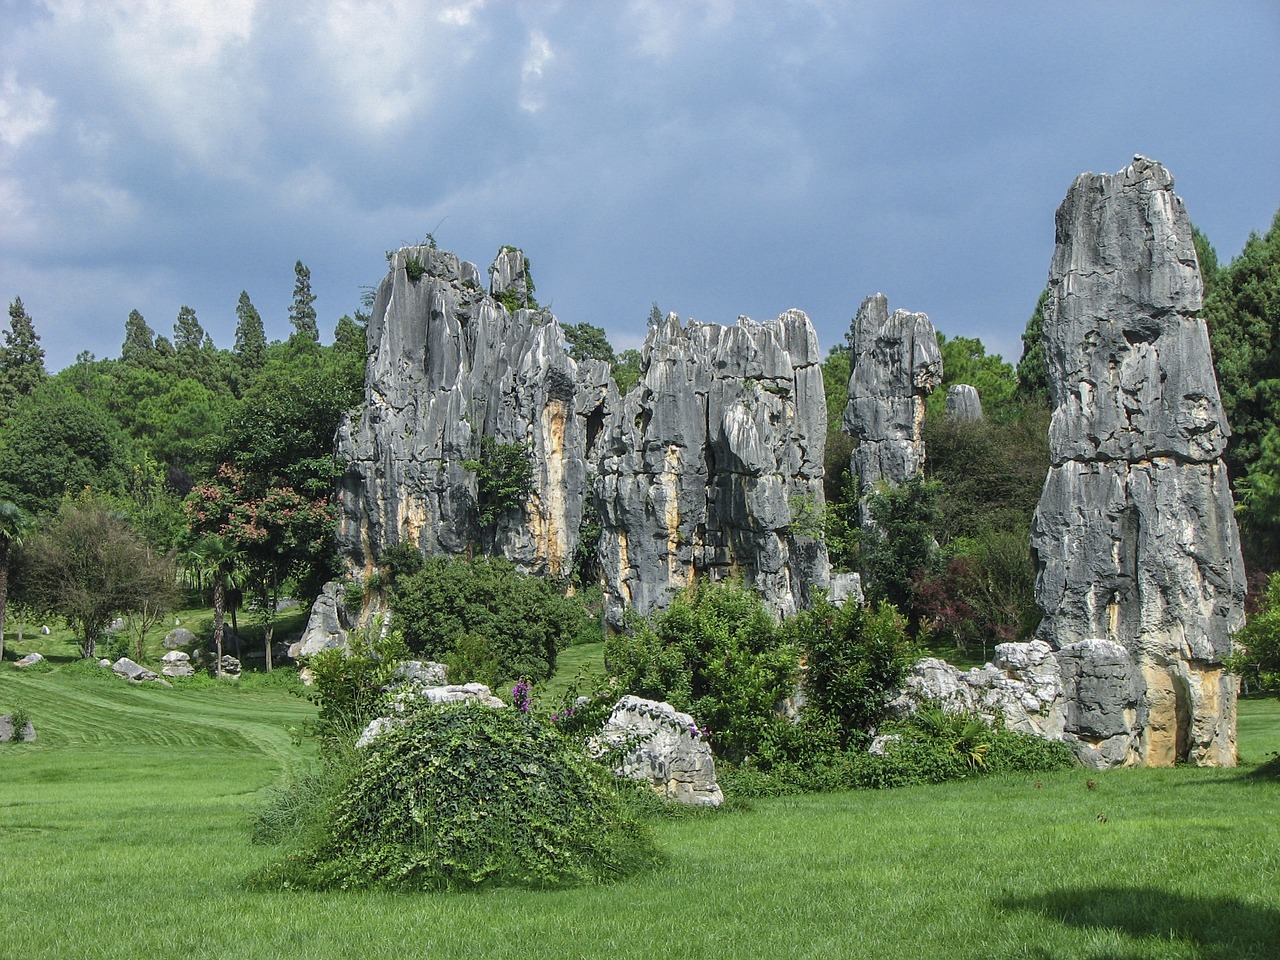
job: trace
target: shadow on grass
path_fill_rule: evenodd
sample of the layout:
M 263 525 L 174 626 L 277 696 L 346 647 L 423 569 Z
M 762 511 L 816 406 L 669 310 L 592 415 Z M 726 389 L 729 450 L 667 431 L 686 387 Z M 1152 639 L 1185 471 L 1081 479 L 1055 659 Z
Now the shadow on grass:
M 1250 769 L 1242 775 L 1243 779 L 1251 781 L 1280 782 L 1280 753 L 1272 753 L 1269 759 L 1257 766 Z
M 1118 886 L 1057 890 L 1033 896 L 1009 898 L 997 903 L 1002 908 L 1032 912 L 1072 927 L 1113 930 L 1134 939 L 1135 956 L 1160 956 L 1160 945 L 1172 941 L 1193 945 L 1206 960 L 1280 957 L 1280 909 L 1249 903 L 1232 896 L 1194 896 L 1154 887 L 1126 887 Z

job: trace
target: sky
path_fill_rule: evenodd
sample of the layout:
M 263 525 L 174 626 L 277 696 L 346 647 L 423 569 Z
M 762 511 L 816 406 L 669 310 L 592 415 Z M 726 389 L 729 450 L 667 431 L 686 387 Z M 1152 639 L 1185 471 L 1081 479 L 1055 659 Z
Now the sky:
M 130 309 L 169 337 L 180 306 L 191 305 L 219 347 L 232 347 L 238 294 L 247 289 L 272 338 L 287 338 L 296 260 L 309 266 L 323 338 L 386 273 L 385 252 L 427 237 L 485 269 L 504 243 L 526 251 L 540 298 L 565 324 L 595 323 L 619 349 L 641 345 L 651 305 L 703 321 L 765 320 L 796 306 L 812 318 L 824 350 L 840 342 L 863 298 L 884 291 L 892 307 L 926 312 L 945 335 L 976 337 L 1014 363 L 1052 256 L 1054 212 L 1078 173 L 1119 171 L 1139 152 L 1167 165 L 1194 221 L 1226 261 L 1280 209 L 1280 2 L 1253 2 L 765 2 L 633 0 L 629 2 L 499 2 L 495 0 L 181 0 L 0 0 L 0 297 L 22 297 L 55 371 L 83 352 L 118 357 Z

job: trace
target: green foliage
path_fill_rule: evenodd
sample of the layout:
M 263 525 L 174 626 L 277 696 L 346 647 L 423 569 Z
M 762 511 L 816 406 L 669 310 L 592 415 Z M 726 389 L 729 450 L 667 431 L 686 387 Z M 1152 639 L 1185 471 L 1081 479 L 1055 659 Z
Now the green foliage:
M 0 419 L 6 417 L 16 401 L 28 395 L 49 378 L 43 363 L 45 355 L 31 317 L 27 314 L 21 298 L 14 298 L 9 307 L 9 326 L 3 333 L 3 343 L 0 347 Z
M 511 675 L 501 660 L 498 653 L 486 637 L 470 632 L 458 637 L 452 650 L 443 658 L 450 682 L 457 683 L 479 682 L 484 684 L 494 691 L 499 690 Z
M 314 307 L 316 297 L 311 293 L 310 270 L 300 260 L 295 263 L 295 287 L 289 313 L 289 319 L 295 330 L 293 336 L 305 342 L 319 343 L 319 332 L 316 311 Z
M 328 649 L 307 658 L 304 665 L 312 673 L 312 683 L 306 698 L 319 707 L 314 729 L 322 743 L 332 751 L 352 744 L 370 721 L 384 713 L 387 705 L 386 689 L 391 682 L 396 662 L 407 657 L 408 652 L 398 631 L 391 630 L 384 636 L 380 634 L 380 624 L 360 632 L 354 639 L 349 653 L 339 649 Z
M 617 359 L 603 328 L 584 322 L 574 325 L 562 325 L 562 331 L 570 346 L 569 353 L 576 362 L 592 359 L 614 364 Z
M 804 719 L 809 725 L 829 723 L 840 747 L 865 743 L 869 733 L 884 720 L 886 701 L 897 691 L 916 654 L 906 635 L 905 625 L 897 611 L 885 602 L 871 608 L 851 601 L 838 608 L 821 596 L 810 610 L 798 614 L 785 625 L 793 644 L 802 652 L 807 668 L 803 680 L 805 695 Z
M 1043 332 L 1044 310 L 1048 303 L 1050 293 L 1047 286 L 1042 292 L 1022 334 L 1023 351 L 1016 368 L 1017 386 L 1017 398 L 1024 403 L 1047 405 L 1050 401 L 1048 374 L 1043 343 Z
M 910 478 L 897 487 L 882 485 L 868 496 L 868 508 L 875 524 L 861 532 L 861 557 L 864 574 L 864 590 L 871 601 L 887 600 L 903 611 L 911 610 L 911 580 L 933 567 L 937 549 L 935 534 L 940 522 L 940 484 L 917 476 Z
M 419 281 L 426 273 L 427 269 L 427 264 L 415 254 L 409 254 L 406 256 L 405 269 L 406 275 L 410 282 L 415 283 Z
M 997 355 L 987 355 L 984 344 L 979 339 L 964 337 L 948 338 L 938 332 L 937 338 L 943 362 L 943 380 L 941 385 L 929 395 L 926 402 L 928 415 L 933 420 L 944 418 L 947 387 L 957 384 L 967 384 L 975 387 L 980 396 L 985 417 L 1000 420 L 1012 405 L 1019 382 L 1013 367 Z
M 1273 573 L 1268 582 L 1265 595 L 1256 611 L 1248 617 L 1246 625 L 1235 638 L 1235 649 L 1228 663 L 1229 670 L 1243 678 L 1248 687 L 1280 695 L 1280 573 Z
M 420 570 L 408 576 L 398 576 L 391 589 L 390 606 L 407 644 L 415 654 L 443 662 L 457 647 L 459 639 L 471 634 L 487 641 L 505 679 L 525 677 L 536 682 L 552 676 L 558 652 L 584 629 L 585 614 L 582 607 L 561 595 L 549 580 L 518 573 L 509 561 L 502 558 L 462 559 L 435 557 L 427 559 Z
M 259 313 L 251 301 L 247 292 L 242 290 L 236 308 L 237 323 L 233 349 L 233 353 L 247 370 L 256 371 L 266 363 L 267 344 L 263 322 Z
M 1192 230 L 1193 244 L 1196 252 L 1205 294 L 1208 295 L 1215 285 L 1221 268 L 1216 251 L 1205 234 L 1193 225 Z
M 465 705 L 435 706 L 416 704 L 397 718 L 401 723 L 378 737 L 364 752 L 333 806 L 321 805 L 325 820 L 321 842 L 272 870 L 267 878 L 275 883 L 323 888 L 381 886 L 414 890 L 464 889 L 496 886 L 559 887 L 619 880 L 659 860 L 648 834 L 628 816 L 608 773 L 530 714 Z
M 121 349 L 121 363 L 145 364 L 155 359 L 155 333 L 149 326 L 140 312 L 135 309 L 130 311 L 125 323 L 125 339 Z
M 379 566 L 387 572 L 387 583 L 394 583 L 402 577 L 410 576 L 422 569 L 424 562 L 423 555 L 416 545 L 408 541 L 403 541 L 384 549 L 379 559 Z
M 620 352 L 612 369 L 612 376 L 618 387 L 620 393 L 624 395 L 638 383 L 643 369 L 643 356 L 638 350 L 628 349 Z
M 607 638 L 605 658 L 618 680 L 620 691 L 669 702 L 694 716 L 701 727 L 710 729 L 716 755 L 738 760 L 767 749 L 772 739 L 788 735 L 789 722 L 775 713 L 776 706 L 794 693 L 798 668 L 797 649 L 755 592 L 733 581 L 719 584 L 702 582 L 687 595 L 675 598 L 667 609 L 636 625 L 632 631 Z
M 179 310 L 173 329 L 173 346 L 178 355 L 194 355 L 198 353 L 206 335 L 204 330 L 197 317 L 195 310 L 189 306 L 183 305 Z
M 491 530 L 501 518 L 514 511 L 523 508 L 533 488 L 532 450 L 528 444 L 501 442 L 491 436 L 483 436 L 480 442 L 479 457 L 463 460 L 463 468 L 475 472 L 477 479 L 477 520 L 482 530 Z

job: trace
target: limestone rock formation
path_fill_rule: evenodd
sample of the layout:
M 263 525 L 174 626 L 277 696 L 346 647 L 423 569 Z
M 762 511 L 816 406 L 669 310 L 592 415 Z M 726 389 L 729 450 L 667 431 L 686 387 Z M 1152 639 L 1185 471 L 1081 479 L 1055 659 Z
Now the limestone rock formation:
M 853 323 L 851 369 L 843 429 L 857 441 L 851 460 L 851 470 L 864 492 L 882 479 L 893 486 L 920 472 L 924 461 L 923 427 L 926 397 L 942 382 L 942 360 L 934 328 L 926 314 L 898 310 L 889 316 L 887 297 L 878 293 L 862 302 Z
M 163 647 L 168 650 L 183 648 L 194 648 L 198 641 L 196 634 L 185 628 L 177 627 L 167 633 L 162 642 Z
M 651 784 L 660 795 L 679 802 L 703 806 L 719 806 L 724 800 L 716 779 L 714 761 L 709 743 L 703 739 L 693 718 L 664 702 L 657 702 L 628 695 L 620 699 L 593 744 L 596 750 L 619 748 L 625 752 L 616 774 Z
M 1032 545 L 1037 567 L 1036 598 L 1045 615 L 1037 634 L 1064 654 L 1081 642 L 1107 641 L 1127 651 L 1131 676 L 1116 662 L 1109 671 L 1107 701 L 1126 717 L 1078 715 L 1078 735 L 1097 749 L 1097 763 L 1235 764 L 1235 680 L 1222 669 L 1234 632 L 1243 622 L 1244 576 L 1229 484 L 1221 455 L 1228 436 L 1201 311 L 1201 280 L 1188 217 L 1168 172 L 1159 164 L 1140 156 L 1118 174 L 1079 176 L 1058 211 L 1043 336 L 1054 409 L 1050 431 L 1051 467 L 1033 522 Z
M 122 678 L 134 683 L 155 682 L 168 686 L 167 681 L 154 672 L 140 665 L 128 658 L 121 657 L 110 666 L 114 673 Z
M 33 724 L 30 719 L 25 720 L 20 729 L 15 729 L 13 714 L 0 716 L 0 743 L 9 742 L 31 742 L 36 740 L 36 732 Z
M 447 252 L 424 246 L 398 250 L 377 292 L 367 335 L 369 348 L 364 406 L 339 427 L 338 458 L 350 463 L 338 489 L 342 510 L 338 540 L 352 565 L 369 569 L 387 547 L 410 542 L 426 555 L 463 553 L 474 548 L 503 555 L 525 572 L 556 577 L 569 575 L 577 544 L 588 483 L 587 450 L 604 417 L 600 408 L 611 388 L 607 363 L 596 361 L 577 363 L 569 357 L 558 322 L 547 311 L 508 310 L 481 287 L 478 268 Z M 503 513 L 489 529 L 480 529 L 477 471 L 467 467 L 481 456 L 481 438 L 489 436 L 498 443 L 527 446 L 533 471 L 533 490 L 527 502 Z M 524 256 L 505 247 L 491 269 L 492 293 L 527 292 Z
M 763 324 L 742 316 L 734 326 L 682 321 L 673 313 L 648 331 L 640 382 L 620 400 L 611 389 L 606 408 L 610 413 L 598 451 L 595 490 L 602 530 L 599 552 L 610 622 L 619 623 L 625 606 L 647 615 L 701 576 L 713 579 L 740 573 L 778 613 L 790 613 L 807 602 L 809 589 L 827 586 L 829 566 L 817 523 L 825 504 L 822 481 L 826 418 L 819 349 L 814 329 L 802 311 L 790 310 Z
M 948 418 L 971 421 L 983 419 L 983 410 L 979 393 L 975 387 L 967 384 L 952 384 L 947 390 L 945 405 L 945 413 Z
M 346 612 L 342 585 L 335 581 L 325 583 L 313 606 L 302 635 L 299 640 L 289 646 L 287 655 L 293 659 L 309 657 L 328 649 L 349 650 L 348 636 L 352 626 Z
M 194 675 L 194 669 L 190 661 L 190 656 L 185 652 L 178 650 L 171 650 L 162 657 L 162 674 L 167 677 L 184 677 Z

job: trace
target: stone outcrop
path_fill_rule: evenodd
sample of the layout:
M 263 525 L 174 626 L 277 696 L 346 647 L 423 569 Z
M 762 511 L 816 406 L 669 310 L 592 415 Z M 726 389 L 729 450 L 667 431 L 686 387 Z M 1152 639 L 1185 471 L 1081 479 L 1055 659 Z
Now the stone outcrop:
M 168 650 L 173 650 L 182 648 L 193 649 L 198 642 L 197 636 L 191 631 L 185 628 L 177 627 L 167 633 L 162 642 L 163 647 Z
M 492 694 L 489 687 L 481 683 L 449 684 L 445 681 L 445 668 L 443 664 L 429 662 L 407 661 L 397 665 L 394 671 L 392 685 L 386 690 L 389 695 L 387 713 L 370 721 L 357 739 L 356 747 L 364 748 L 381 734 L 406 722 L 404 714 L 409 704 L 415 701 L 423 701 L 433 704 L 467 703 L 488 708 L 505 708 L 508 704 Z
M 45 659 L 40 653 L 32 651 L 13 663 L 14 667 L 20 669 L 35 665 L 41 662 Z
M 447 252 L 424 246 L 401 249 L 390 258 L 390 270 L 378 289 L 367 333 L 369 348 L 364 406 L 339 427 L 338 457 L 349 464 L 338 490 L 342 509 L 338 540 L 353 567 L 370 569 L 386 548 L 403 543 L 413 544 L 425 555 L 460 554 L 474 549 L 504 555 L 523 571 L 553 577 L 568 576 L 576 549 L 588 485 L 588 448 L 603 419 L 602 405 L 611 389 L 608 364 L 598 361 L 576 362 L 569 357 L 559 324 L 546 310 L 508 310 L 494 297 L 514 291 L 527 302 L 528 287 L 524 257 L 505 247 L 491 269 L 491 291 L 482 288 L 478 268 Z M 502 513 L 488 529 L 481 529 L 477 471 L 471 467 L 481 455 L 481 438 L 528 447 L 534 485 L 528 501 Z
M 791 310 L 763 324 L 742 316 L 733 327 L 682 320 L 673 313 L 651 327 L 645 343 L 640 383 L 619 400 L 611 389 L 607 407 L 610 413 L 598 451 L 595 490 L 602 530 L 599 549 L 609 621 L 617 625 L 626 606 L 647 615 L 702 576 L 712 580 L 739 573 L 778 613 L 790 613 L 807 603 L 809 589 L 826 588 L 829 569 L 825 546 L 817 536 L 825 500 L 822 486 L 826 417 L 819 348 L 812 324 L 801 311 Z
M 865 493 L 882 479 L 893 486 L 922 471 L 924 459 L 923 425 L 926 397 L 941 383 L 943 368 L 935 330 L 926 314 L 898 310 L 889 315 L 887 297 L 878 293 L 862 302 L 853 322 L 851 368 L 843 429 L 857 441 L 851 457 L 851 473 L 857 478 L 864 496 L 863 520 L 866 524 Z
M 1235 682 L 1221 664 L 1243 619 L 1244 578 L 1230 489 L 1221 457 L 1228 435 L 1201 311 L 1201 280 L 1188 217 L 1168 172 L 1158 163 L 1140 157 L 1116 175 L 1081 175 L 1058 210 L 1043 334 L 1054 411 L 1050 430 L 1051 468 L 1033 521 L 1032 546 L 1037 568 L 1036 597 L 1045 615 L 1037 634 L 1070 659 L 1084 642 L 1099 706 L 1097 713 L 1079 706 L 1074 721 L 1079 739 L 1095 748 L 1097 763 L 1170 765 L 1177 761 L 1222 765 L 1235 764 Z
M 299 639 L 288 647 L 287 655 L 294 660 L 309 657 L 328 649 L 340 649 L 349 651 L 348 638 L 352 625 L 345 609 L 345 601 L 342 585 L 334 580 L 324 584 L 320 594 L 314 603 L 302 635 Z
M 650 783 L 659 795 L 678 802 L 703 806 L 719 806 L 724 800 L 716 779 L 714 761 L 709 743 L 703 739 L 693 718 L 664 702 L 657 702 L 627 695 L 618 701 L 600 733 L 592 742 L 593 750 L 602 753 L 614 749 L 622 751 L 622 758 L 615 772 L 631 779 Z
M 977 389 L 971 385 L 965 384 L 954 384 L 948 387 L 945 402 L 945 413 L 948 418 L 969 421 L 981 420 L 983 416 L 983 410 L 979 393 Z
M 190 661 L 190 656 L 185 652 L 178 650 L 171 650 L 162 657 L 162 674 L 167 677 L 185 677 L 194 675 L 195 671 Z
M 168 685 L 166 680 L 154 672 L 140 665 L 128 658 L 121 657 L 112 664 L 111 668 L 115 674 L 133 683 L 152 682 Z

